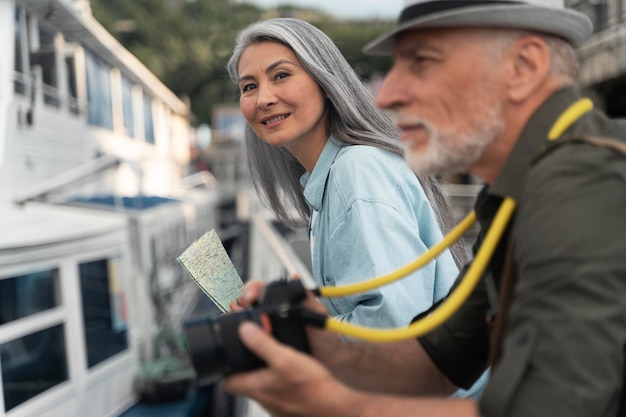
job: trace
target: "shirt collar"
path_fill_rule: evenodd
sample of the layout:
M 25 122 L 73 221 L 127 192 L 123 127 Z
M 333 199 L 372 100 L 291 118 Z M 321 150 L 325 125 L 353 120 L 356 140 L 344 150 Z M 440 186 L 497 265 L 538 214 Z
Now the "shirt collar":
M 502 197 L 511 197 L 517 201 L 521 196 L 526 176 L 534 160 L 544 152 L 548 144 L 548 133 L 554 123 L 559 117 L 579 96 L 572 87 L 567 87 L 557 91 L 551 96 L 535 111 L 519 137 L 500 173 L 489 189 L 489 193 Z
M 319 211 L 321 206 L 327 179 L 334 161 L 339 152 L 345 144 L 331 136 L 327 141 L 311 173 L 307 172 L 300 177 L 300 182 L 304 189 L 304 196 L 307 202 L 312 209 Z

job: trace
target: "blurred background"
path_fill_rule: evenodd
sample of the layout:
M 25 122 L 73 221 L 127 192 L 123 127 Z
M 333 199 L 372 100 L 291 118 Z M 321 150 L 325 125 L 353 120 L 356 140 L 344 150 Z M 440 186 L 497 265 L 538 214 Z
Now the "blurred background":
M 295 274 L 311 283 L 308 241 L 303 230 L 291 230 L 276 222 L 255 196 L 243 161 L 242 132 L 244 121 L 238 109 L 238 91 L 224 70 L 238 32 L 252 22 L 273 17 L 295 17 L 308 21 L 328 33 L 374 94 L 392 60 L 362 55 L 362 45 L 392 27 L 402 7 L 402 0 L 291 1 L 155 0 L 0 0 L 0 50 L 4 51 L 0 69 L 0 417 L 260 416 L 265 415 L 255 404 L 224 394 L 221 384 L 197 385 L 180 325 L 196 317 L 216 317 L 219 313 L 175 259 L 196 239 L 215 228 L 241 278 L 272 279 Z M 581 90 L 611 116 L 626 116 L 626 0 L 581 0 L 568 3 L 591 16 L 596 34 L 579 50 Z M 470 211 L 480 183 L 469 175 L 444 178 L 458 218 Z

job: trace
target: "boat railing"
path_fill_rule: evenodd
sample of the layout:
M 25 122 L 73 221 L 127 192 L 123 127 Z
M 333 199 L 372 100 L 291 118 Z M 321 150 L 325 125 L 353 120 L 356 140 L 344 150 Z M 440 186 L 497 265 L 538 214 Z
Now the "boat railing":
M 279 229 L 277 223 L 269 217 L 262 214 L 254 214 L 250 220 L 250 251 L 248 275 L 251 279 L 257 279 L 267 281 L 283 278 L 299 277 L 308 286 L 312 286 L 314 282 L 307 259 L 307 252 L 308 243 L 300 233 L 282 230 L 285 228 Z M 307 243 L 301 246 L 300 243 Z
M 36 103 L 38 100 L 38 95 L 41 94 L 41 98 L 44 104 L 51 107 L 65 108 L 70 112 L 77 115 L 86 114 L 88 106 L 86 102 L 75 97 L 69 94 L 64 94 L 62 90 L 54 86 L 43 83 L 38 75 L 38 68 L 34 68 L 32 74 L 26 74 L 15 70 L 12 75 L 13 84 L 15 93 L 26 97 L 30 97 L 31 102 Z

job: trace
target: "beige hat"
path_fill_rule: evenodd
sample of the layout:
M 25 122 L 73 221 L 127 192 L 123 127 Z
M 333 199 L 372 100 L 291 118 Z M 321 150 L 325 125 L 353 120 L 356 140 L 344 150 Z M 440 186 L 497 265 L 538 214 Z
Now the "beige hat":
M 364 48 L 364 52 L 369 55 L 391 55 L 395 36 L 402 31 L 425 28 L 458 27 L 466 26 L 487 27 L 497 27 L 517 29 L 525 29 L 559 36 L 567 40 L 575 47 L 583 43 L 591 34 L 593 30 L 593 25 L 590 19 L 583 13 L 570 9 L 565 8 L 563 0 L 525 0 L 521 1 L 503 0 L 406 0 L 395 29 L 367 44 Z

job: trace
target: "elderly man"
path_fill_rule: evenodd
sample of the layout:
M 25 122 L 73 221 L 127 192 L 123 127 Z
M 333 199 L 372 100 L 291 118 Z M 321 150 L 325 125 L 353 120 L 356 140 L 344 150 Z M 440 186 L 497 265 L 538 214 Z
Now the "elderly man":
M 593 27 L 584 15 L 565 8 L 560 0 L 407 0 L 396 30 L 365 46 L 370 54 L 393 54 L 394 63 L 379 92 L 378 105 L 390 111 L 402 133 L 407 161 L 418 174 L 464 171 L 482 178 L 487 184 L 477 200 L 476 211 L 481 227 L 478 248 L 504 200 L 517 202 L 514 217 L 481 279 L 465 303 L 447 322 L 415 340 L 383 344 L 346 342 L 326 331 L 310 329 L 313 357 L 294 351 L 248 322 L 239 327 L 242 341 L 269 364 L 267 368 L 226 378 L 229 392 L 253 397 L 276 416 L 396 416 L 612 416 L 617 414 L 623 394 L 626 333 L 626 228 L 626 160 L 619 152 L 587 141 L 589 137 L 613 138 L 625 143 L 626 121 L 614 121 L 591 109 L 591 102 L 580 98 L 574 88 L 577 66 L 574 48 L 586 40 Z M 459 387 L 468 387 L 491 364 L 491 378 L 481 401 L 445 398 Z M 248 286 L 248 300 L 256 298 L 257 287 Z

